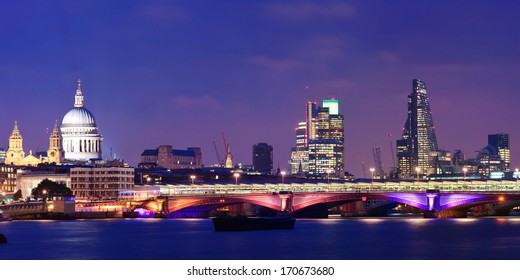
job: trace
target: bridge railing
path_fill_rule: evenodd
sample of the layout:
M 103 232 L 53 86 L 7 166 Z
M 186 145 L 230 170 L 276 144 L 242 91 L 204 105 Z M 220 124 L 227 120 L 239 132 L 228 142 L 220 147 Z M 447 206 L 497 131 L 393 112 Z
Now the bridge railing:
M 302 192 L 411 192 L 422 192 L 428 190 L 436 190 L 454 192 L 482 192 L 491 191 L 516 192 L 520 191 L 520 184 L 515 180 L 501 180 L 434 181 L 418 180 L 420 181 L 395 181 L 353 182 L 349 181 L 341 182 L 316 182 L 294 183 L 249 183 L 229 184 L 187 184 L 165 185 L 150 185 L 155 195 L 173 196 L 178 195 L 204 195 L 225 194 L 264 193 L 285 191 Z

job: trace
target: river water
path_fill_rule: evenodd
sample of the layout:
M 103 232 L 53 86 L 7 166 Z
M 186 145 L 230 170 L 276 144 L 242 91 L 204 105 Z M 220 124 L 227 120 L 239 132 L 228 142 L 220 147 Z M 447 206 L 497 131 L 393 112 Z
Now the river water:
M 0 260 L 38 260 L 42 259 L 59 260 L 105 260 L 155 260 L 253 260 L 257 259 L 268 260 L 280 259 L 305 260 L 411 260 L 415 259 L 426 260 L 451 259 L 468 260 L 491 259 L 520 259 L 520 217 L 501 218 L 434 219 L 408 218 L 298 219 L 294 230 L 226 232 L 214 232 L 210 219 L 123 219 L 56 221 L 17 221 L 0 223 L 0 232 L 8 238 L 8 244 L 0 244 Z

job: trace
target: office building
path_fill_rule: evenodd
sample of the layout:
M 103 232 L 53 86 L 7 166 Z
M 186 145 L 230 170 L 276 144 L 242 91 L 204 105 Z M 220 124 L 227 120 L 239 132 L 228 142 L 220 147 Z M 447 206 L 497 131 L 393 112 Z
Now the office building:
M 308 153 L 307 132 L 307 122 L 300 122 L 295 130 L 296 138 L 296 147 L 291 148 L 291 156 L 289 162 L 290 169 L 288 174 L 297 174 L 302 176 L 308 172 L 308 166 L 309 158 Z
M 488 135 L 488 145 L 495 147 L 498 151 L 500 158 L 503 162 L 502 170 L 501 171 L 505 172 L 509 172 L 511 171 L 510 166 L 511 159 L 510 158 L 510 147 L 509 134 L 500 133 L 498 134 L 494 134 Z
M 265 143 L 260 143 L 253 146 L 252 150 L 253 164 L 253 170 L 262 174 L 273 174 L 273 147 Z
M 418 174 L 427 174 L 429 167 L 429 155 L 434 151 L 438 151 L 438 148 L 429 101 L 424 81 L 413 79 L 413 91 L 408 97 L 408 114 L 402 134 L 402 139 L 397 140 L 397 154 L 399 171 L 400 177 L 409 178 Z
M 124 200 L 133 198 L 134 178 L 134 168 L 124 167 L 100 166 L 96 166 L 94 167 L 75 167 L 70 169 L 70 179 L 71 189 L 77 200 L 91 200 L 114 199 L 122 199 Z
M 344 178 L 344 118 L 339 112 L 339 101 L 332 99 L 330 100 L 323 100 L 321 106 L 317 106 L 316 102 L 307 102 L 306 107 L 306 122 L 300 122 L 296 131 L 296 147 L 291 149 L 290 169 L 291 174 L 304 174 L 314 178 Z

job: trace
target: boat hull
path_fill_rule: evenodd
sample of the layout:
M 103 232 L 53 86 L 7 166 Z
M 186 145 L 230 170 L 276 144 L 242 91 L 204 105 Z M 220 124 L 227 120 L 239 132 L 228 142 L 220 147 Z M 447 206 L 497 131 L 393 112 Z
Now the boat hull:
M 293 229 L 295 224 L 295 217 L 217 217 L 212 219 L 215 231 L 233 231 L 256 230 L 263 230 L 286 229 Z

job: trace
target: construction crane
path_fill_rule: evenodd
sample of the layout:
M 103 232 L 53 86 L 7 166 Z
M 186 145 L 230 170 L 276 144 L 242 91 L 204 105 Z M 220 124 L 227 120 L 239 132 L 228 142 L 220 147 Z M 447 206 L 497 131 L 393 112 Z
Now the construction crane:
M 221 132 L 222 137 L 224 145 L 225 155 L 225 167 L 228 168 L 233 168 L 233 158 L 230 151 L 230 147 L 226 140 L 225 136 L 223 132 Z
M 381 179 L 383 179 L 385 176 L 384 169 L 383 171 L 383 166 L 382 162 L 381 157 L 380 147 L 376 147 L 372 149 L 373 151 L 373 155 L 376 168 L 376 176 Z
M 35 155 L 39 152 L 39 149 L 43 140 L 45 136 L 48 132 L 49 129 L 47 127 L 44 132 L 39 140 L 39 141 L 36 148 Z
M 213 141 L 213 143 L 215 150 L 218 162 L 218 165 L 221 166 L 224 164 L 222 163 L 218 152 L 218 151 L 215 141 Z
M 363 161 L 362 163 L 363 177 L 364 178 L 366 178 L 365 167 L 365 165 Z
M 393 166 L 392 167 L 394 170 L 396 167 L 396 163 L 395 154 L 395 150 L 394 152 L 391 136 L 393 135 L 389 134 L 388 133 L 389 142 L 391 153 Z

